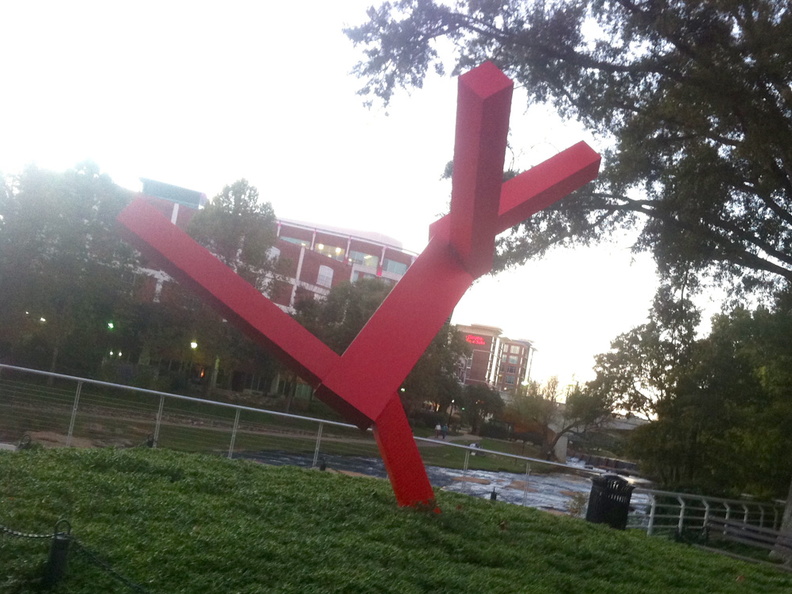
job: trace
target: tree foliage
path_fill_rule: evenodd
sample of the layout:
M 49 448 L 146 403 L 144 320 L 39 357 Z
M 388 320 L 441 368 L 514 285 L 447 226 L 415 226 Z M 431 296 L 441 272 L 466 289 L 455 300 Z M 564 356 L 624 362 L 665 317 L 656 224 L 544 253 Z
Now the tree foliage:
M 268 254 L 276 239 L 276 218 L 271 204 L 261 200 L 257 188 L 243 178 L 225 187 L 214 199 L 192 219 L 189 230 L 191 235 L 234 271 L 261 291 L 265 291 L 274 266 Z
M 385 281 L 374 278 L 362 278 L 355 282 L 345 282 L 333 288 L 324 301 L 304 300 L 297 303 L 295 319 L 339 354 L 344 352 L 390 292 L 392 285 Z M 445 411 L 454 399 L 460 397 L 460 388 L 455 373 L 459 358 L 467 353 L 469 348 L 447 322 L 437 334 L 403 383 L 402 401 L 408 414 L 418 411 L 425 402 L 431 402 L 435 411 Z
M 118 187 L 92 163 L 84 163 L 63 173 L 55 173 L 30 166 L 19 175 L 6 178 L 0 200 L 0 331 L 7 357 L 53 370 L 61 363 L 73 371 L 83 372 L 98 365 L 104 345 L 103 334 L 117 304 L 128 298 L 130 277 L 134 260 L 132 250 L 119 240 L 114 228 L 115 217 L 131 196 Z
M 792 375 L 789 371 L 792 351 L 788 338 L 792 328 L 790 310 L 779 302 L 775 309 L 737 310 L 715 317 L 710 335 L 685 343 L 684 348 L 665 346 L 678 357 L 684 351 L 684 361 L 671 361 L 656 355 L 658 342 L 630 343 L 633 348 L 614 351 L 613 355 L 621 358 L 623 365 L 600 369 L 592 387 L 597 390 L 632 384 L 632 375 L 639 369 L 648 370 L 647 376 L 657 378 L 655 392 L 662 396 L 652 402 L 653 421 L 635 430 L 630 441 L 632 455 L 642 461 L 642 469 L 670 488 L 693 488 L 710 492 L 737 495 L 744 492 L 780 497 L 785 494 L 792 468 L 788 453 L 792 445 L 787 429 L 792 421 Z M 625 406 L 646 400 L 630 397 L 619 401 Z M 644 327 L 644 334 L 654 339 L 664 333 L 646 330 L 651 324 Z M 621 377 L 604 377 L 609 372 Z
M 337 353 L 342 354 L 371 317 L 390 291 L 392 286 L 383 280 L 375 278 L 362 278 L 355 282 L 344 282 L 331 289 L 326 299 L 322 301 L 303 299 L 295 304 L 295 319 Z
M 576 385 L 564 393 L 559 384 L 558 378 L 553 376 L 543 384 L 533 381 L 517 390 L 505 411 L 503 417 L 524 431 L 531 429 L 540 434 L 542 438 L 542 453 L 548 460 L 554 456 L 554 450 L 558 442 L 563 436 L 583 432 L 598 426 L 611 417 L 613 410 L 613 403 L 606 393 L 588 390 Z
M 615 406 L 648 419 L 658 414 L 663 404 L 673 398 L 682 376 L 689 371 L 692 360 L 697 328 L 700 321 L 700 313 L 686 296 L 668 285 L 662 285 L 656 294 L 647 322 L 619 336 L 612 342 L 610 351 L 599 355 L 595 359 L 595 379 L 587 385 L 587 390 L 612 400 Z
M 577 118 L 612 147 L 606 154 L 605 167 L 598 181 L 516 227 L 500 244 L 500 266 L 515 265 L 556 245 L 584 244 L 604 238 L 617 228 L 639 228 L 638 249 L 652 250 L 662 272 L 672 278 L 683 270 L 707 271 L 717 280 L 738 277 L 743 282 L 730 285 L 737 290 L 771 286 L 792 278 L 792 47 L 792 6 L 789 1 L 765 0 L 570 0 L 558 3 L 539 0 L 461 0 L 450 6 L 431 0 L 399 0 L 368 9 L 368 22 L 345 31 L 364 54 L 355 71 L 365 81 L 362 93 L 388 101 L 399 87 L 419 87 L 430 71 L 445 72 L 447 52 L 438 51 L 442 41 L 453 44 L 453 70 L 456 74 L 490 59 L 527 91 L 530 103 L 551 103 L 564 116 Z
M 478 434 L 482 424 L 488 417 L 496 415 L 502 411 L 504 407 L 504 403 L 498 391 L 489 387 L 484 384 L 468 384 L 462 389 L 461 398 L 461 413 L 462 421 L 470 426 L 472 433 Z

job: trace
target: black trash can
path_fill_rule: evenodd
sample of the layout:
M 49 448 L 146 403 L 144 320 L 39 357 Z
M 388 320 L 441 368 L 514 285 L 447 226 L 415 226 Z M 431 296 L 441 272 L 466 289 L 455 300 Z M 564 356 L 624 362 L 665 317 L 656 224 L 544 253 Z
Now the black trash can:
M 630 501 L 633 488 L 625 479 L 616 475 L 605 475 L 593 478 L 592 485 L 586 516 L 586 520 L 593 523 L 604 523 L 614 528 L 622 530 L 626 529 Z

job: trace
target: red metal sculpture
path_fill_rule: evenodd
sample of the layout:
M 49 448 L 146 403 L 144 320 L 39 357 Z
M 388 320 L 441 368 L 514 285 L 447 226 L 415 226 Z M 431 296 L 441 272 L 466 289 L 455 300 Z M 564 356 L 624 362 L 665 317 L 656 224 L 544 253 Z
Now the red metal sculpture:
M 346 351 L 339 356 L 162 215 L 142 198 L 135 199 L 118 217 L 124 234 L 136 247 L 182 283 L 203 297 L 222 315 L 263 345 L 314 387 L 318 396 L 360 427 L 374 426 L 374 433 L 399 505 L 434 505 L 433 491 L 398 395 L 398 388 L 474 280 L 492 268 L 495 236 L 597 177 L 600 157 L 582 141 L 506 183 L 501 183 L 513 83 L 489 62 L 459 77 L 459 86 L 451 213 L 430 226 L 430 242 Z

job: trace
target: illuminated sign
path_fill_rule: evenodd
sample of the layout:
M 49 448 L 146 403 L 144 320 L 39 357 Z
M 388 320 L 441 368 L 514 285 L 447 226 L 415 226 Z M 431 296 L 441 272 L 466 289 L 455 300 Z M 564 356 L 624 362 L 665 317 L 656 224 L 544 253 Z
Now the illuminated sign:
M 470 335 L 466 335 L 465 340 L 469 343 L 476 345 L 485 345 L 486 343 L 484 338 L 480 336 L 469 334 Z

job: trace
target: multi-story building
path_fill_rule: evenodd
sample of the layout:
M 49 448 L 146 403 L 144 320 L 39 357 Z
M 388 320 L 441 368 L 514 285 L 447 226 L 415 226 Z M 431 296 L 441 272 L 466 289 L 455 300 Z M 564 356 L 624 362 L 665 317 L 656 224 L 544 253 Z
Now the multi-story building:
M 270 253 L 279 259 L 279 277 L 270 297 L 274 302 L 288 311 L 302 298 L 322 298 L 328 294 L 331 288 L 344 281 L 355 281 L 361 278 L 372 277 L 395 283 L 401 278 L 416 259 L 416 255 L 402 249 L 401 244 L 396 240 L 380 234 L 316 225 L 280 219 L 277 224 L 277 242 Z
M 503 336 L 500 328 L 481 325 L 457 325 L 457 331 L 472 348 L 471 355 L 461 362 L 458 377 L 463 384 L 484 384 L 496 389 L 505 394 L 512 392 L 523 383 L 529 380 L 532 358 L 535 348 L 530 340 L 513 340 Z
M 499 338 L 502 333 L 501 328 L 479 325 L 457 325 L 456 330 L 471 347 L 471 355 L 465 358 L 461 363 L 458 376 L 460 381 L 465 385 L 482 384 L 492 386 L 496 383 L 499 347 Z
M 534 350 L 532 342 L 527 340 L 513 340 L 503 337 L 500 341 L 500 350 L 498 358 L 499 363 L 495 387 L 502 392 L 511 392 L 530 378 L 531 363 Z

